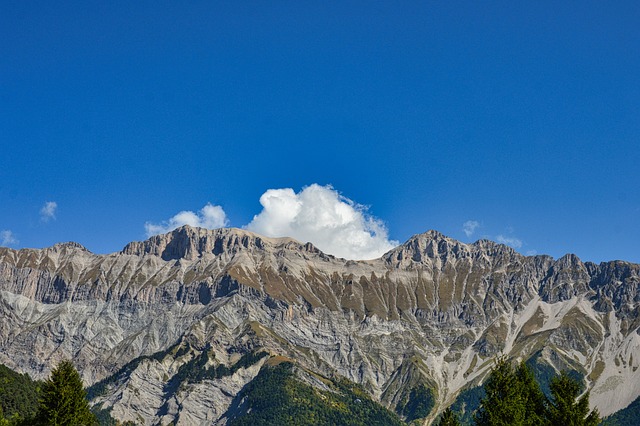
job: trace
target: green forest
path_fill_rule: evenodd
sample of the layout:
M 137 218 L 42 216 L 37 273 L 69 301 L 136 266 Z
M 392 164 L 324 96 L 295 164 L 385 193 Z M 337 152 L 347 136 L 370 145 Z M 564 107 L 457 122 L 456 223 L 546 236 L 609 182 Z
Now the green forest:
M 321 390 L 299 380 L 294 373 L 295 366 L 289 362 L 284 362 L 275 366 L 263 368 L 256 378 L 243 389 L 236 399 L 244 402 L 244 407 L 239 408 L 239 413 L 228 422 L 232 426 L 274 425 L 321 425 L 378 426 L 404 424 L 398 416 L 372 400 L 362 388 L 346 380 L 335 379 L 326 381 L 327 390 Z
M 43 382 L 33 381 L 27 374 L 19 374 L 0 364 L 0 426 L 57 426 L 76 425 L 93 426 L 99 424 L 97 419 L 90 409 L 79 373 L 70 361 L 62 361 L 52 372 L 49 378 Z

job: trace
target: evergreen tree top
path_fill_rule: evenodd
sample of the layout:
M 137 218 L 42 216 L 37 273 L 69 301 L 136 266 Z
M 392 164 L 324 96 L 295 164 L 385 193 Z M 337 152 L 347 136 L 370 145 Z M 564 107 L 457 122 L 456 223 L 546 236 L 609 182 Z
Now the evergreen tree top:
M 95 417 L 90 410 L 81 378 L 71 361 L 65 360 L 60 363 L 52 372 L 50 377 L 43 384 L 40 397 L 40 406 L 38 420 L 40 424 L 54 426 L 90 426 L 97 425 Z

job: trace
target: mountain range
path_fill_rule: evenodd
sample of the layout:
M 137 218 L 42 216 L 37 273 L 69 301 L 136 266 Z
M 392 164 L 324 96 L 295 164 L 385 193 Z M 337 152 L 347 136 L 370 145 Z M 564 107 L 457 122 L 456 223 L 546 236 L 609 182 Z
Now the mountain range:
M 622 261 L 591 263 L 569 254 L 557 259 L 545 255 L 523 256 L 508 246 L 483 239 L 468 245 L 433 231 L 419 234 L 375 260 L 352 261 L 325 254 L 310 243 L 301 243 L 289 238 L 269 238 L 236 228 L 206 229 L 184 226 L 171 232 L 128 244 L 120 253 L 95 255 L 77 243 L 62 243 L 46 249 L 0 249 L 0 363 L 42 379 L 63 359 L 72 359 L 88 387 L 91 404 L 109 411 L 114 418 L 145 424 L 226 424 L 248 412 L 243 393 L 265 368 L 287 361 L 295 364 L 297 379 L 319 390 L 330 391 L 328 381 L 345 380 L 358 386 L 373 400 L 411 421 L 404 407 L 419 393 L 430 403 L 417 419 L 427 424 L 452 403 L 465 409 L 460 397 L 482 383 L 497 356 L 504 355 L 533 364 L 539 374 L 571 369 L 591 392 L 590 404 L 606 416 L 630 405 L 640 394 L 640 265 Z

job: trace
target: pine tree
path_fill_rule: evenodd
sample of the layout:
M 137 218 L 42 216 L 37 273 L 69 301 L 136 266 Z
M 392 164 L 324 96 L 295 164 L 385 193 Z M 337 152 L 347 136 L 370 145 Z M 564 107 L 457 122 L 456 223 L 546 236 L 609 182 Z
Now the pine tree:
M 515 372 L 517 378 L 520 391 L 524 399 L 524 404 L 525 416 L 523 420 L 523 425 L 532 426 L 545 425 L 546 399 L 530 368 L 523 362 L 518 367 Z
M 481 401 L 480 407 L 478 411 L 474 416 L 476 425 L 483 426 L 520 426 L 525 424 L 526 412 L 526 400 L 522 393 L 518 378 L 509 360 L 505 357 L 499 357 L 484 387 L 486 395 Z
M 80 376 L 70 361 L 62 361 L 52 372 L 50 378 L 45 381 L 41 390 L 38 418 L 38 423 L 42 425 L 53 426 L 92 426 L 97 424 L 95 417 L 90 410 Z
M 548 421 L 553 425 L 588 426 L 597 426 L 600 422 L 599 411 L 595 409 L 589 413 L 589 392 L 586 392 L 582 397 L 578 399 L 580 392 L 580 384 L 563 371 L 560 375 L 553 378 L 550 384 L 552 399 L 549 403 L 547 414 Z
M 447 408 L 443 413 L 438 422 L 435 426 L 460 426 L 460 424 L 456 414 L 450 409 L 452 408 Z
M 523 361 L 515 369 L 506 357 L 499 357 L 484 387 L 486 394 L 475 417 L 476 424 L 482 426 L 539 426 L 545 424 L 546 400 L 530 368 Z

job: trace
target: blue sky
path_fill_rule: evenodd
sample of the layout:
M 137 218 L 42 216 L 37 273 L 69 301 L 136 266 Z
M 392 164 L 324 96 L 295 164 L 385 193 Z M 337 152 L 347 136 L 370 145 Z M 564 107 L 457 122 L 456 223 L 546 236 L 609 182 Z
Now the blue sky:
M 482 237 L 508 242 L 524 253 L 560 255 L 570 252 L 591 261 L 621 259 L 640 262 L 640 54 L 640 4 L 636 2 L 397 2 L 115 2 L 0 2 L 0 243 L 16 248 L 48 246 L 60 241 L 78 241 L 97 254 L 120 250 L 128 241 L 145 239 L 151 225 L 166 228 L 180 211 L 192 211 L 195 216 L 208 204 L 222 208 L 225 225 L 322 235 L 307 230 L 317 206 L 351 206 L 354 219 L 343 227 L 381 237 L 379 248 L 432 228 L 468 243 Z M 301 206 L 299 218 L 267 208 L 259 200 L 268 190 L 293 190 L 273 193 Z

